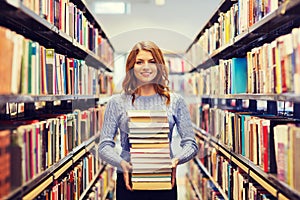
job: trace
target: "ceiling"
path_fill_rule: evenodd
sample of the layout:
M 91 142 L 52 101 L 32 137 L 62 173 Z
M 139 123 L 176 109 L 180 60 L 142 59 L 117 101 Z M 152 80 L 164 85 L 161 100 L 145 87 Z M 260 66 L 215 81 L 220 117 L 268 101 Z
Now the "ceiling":
M 131 4 L 131 14 L 95 14 L 94 10 L 96 1 L 110 1 L 108 0 L 86 0 L 87 5 L 108 37 L 115 50 L 116 53 L 127 53 L 133 46 L 137 42 L 143 40 L 152 40 L 164 51 L 177 54 L 184 53 L 200 31 L 203 26 L 207 23 L 209 19 L 216 10 L 221 0 L 212 0 L 208 1 L 200 0 L 165 0 L 165 5 L 161 6 L 154 5 L 154 0 L 123 0 L 126 2 Z M 113 0 L 117 2 L 121 0 Z

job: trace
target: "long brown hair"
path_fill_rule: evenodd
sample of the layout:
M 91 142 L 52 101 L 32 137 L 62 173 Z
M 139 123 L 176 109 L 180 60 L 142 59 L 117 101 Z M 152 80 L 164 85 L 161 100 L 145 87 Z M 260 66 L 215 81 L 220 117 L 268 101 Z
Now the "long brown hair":
M 166 96 L 166 104 L 168 105 L 170 102 L 170 91 L 168 85 L 169 81 L 168 78 L 168 74 L 167 67 L 166 67 L 163 55 L 160 49 L 154 42 L 150 41 L 141 41 L 136 44 L 132 49 L 127 58 L 126 65 L 126 75 L 122 84 L 123 89 L 125 92 L 125 94 L 129 94 L 133 96 L 132 101 L 133 104 L 136 96 L 139 92 L 139 86 L 136 78 L 135 77 L 133 70 L 136 60 L 137 54 L 142 50 L 149 51 L 152 55 L 155 61 L 157 68 L 157 74 L 153 81 L 154 88 L 157 93 L 162 96 Z

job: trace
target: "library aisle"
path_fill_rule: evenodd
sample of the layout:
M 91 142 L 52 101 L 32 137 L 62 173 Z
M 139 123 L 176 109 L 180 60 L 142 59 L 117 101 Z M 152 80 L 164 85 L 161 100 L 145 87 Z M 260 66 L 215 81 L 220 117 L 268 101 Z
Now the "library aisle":
M 118 165 L 119 158 L 106 144 L 112 144 L 117 128 L 124 138 L 123 149 L 131 150 L 131 154 L 122 154 L 123 159 L 130 155 L 133 168 L 133 182 L 135 189 L 171 189 L 171 176 L 169 138 L 170 125 L 177 124 L 179 130 L 183 130 L 182 141 L 175 126 L 173 130 L 171 148 L 175 157 L 185 156 L 192 161 L 177 166 L 177 182 L 178 200 L 223 199 L 227 200 L 260 199 L 269 200 L 300 199 L 300 149 L 300 65 L 300 0 L 212 0 L 204 6 L 203 1 L 133 0 L 116 1 L 84 0 L 0 0 L 0 199 L 13 200 L 17 199 L 32 200 L 49 199 L 114 200 L 115 167 L 110 164 Z M 172 92 L 182 95 L 190 110 L 186 110 L 182 100 L 174 95 L 171 99 L 168 116 L 164 111 L 154 121 L 147 110 L 164 110 L 165 104 L 157 93 L 164 96 L 167 90 L 166 84 Z M 133 94 L 132 104 L 116 98 L 108 104 L 109 98 L 123 91 Z M 131 110 L 144 110 L 142 116 L 134 115 L 129 119 L 121 112 Z M 186 131 L 189 122 L 188 113 L 192 119 L 193 131 Z M 138 44 L 147 48 L 130 51 L 133 46 Z M 120 153 L 120 138 L 116 138 L 116 151 Z M 153 174 L 153 168 L 162 174 Z M 196 143 L 191 139 L 195 133 Z M 155 47 L 150 51 L 148 45 Z M 181 140 L 185 149 L 180 147 Z M 154 42 L 162 52 L 158 51 Z

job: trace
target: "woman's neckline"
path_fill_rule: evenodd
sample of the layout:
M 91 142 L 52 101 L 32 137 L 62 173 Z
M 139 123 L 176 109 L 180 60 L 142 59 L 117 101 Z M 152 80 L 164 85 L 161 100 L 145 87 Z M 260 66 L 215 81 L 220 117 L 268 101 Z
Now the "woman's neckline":
M 137 95 L 136 98 L 148 98 L 155 97 L 159 95 L 158 93 L 154 93 L 156 94 L 146 95 Z

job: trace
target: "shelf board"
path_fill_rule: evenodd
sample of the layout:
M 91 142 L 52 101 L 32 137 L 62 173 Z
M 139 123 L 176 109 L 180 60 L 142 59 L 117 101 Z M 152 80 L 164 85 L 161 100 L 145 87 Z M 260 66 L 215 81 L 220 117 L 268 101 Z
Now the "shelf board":
M 194 160 L 200 169 L 202 171 L 206 174 L 213 183 L 218 190 L 221 194 L 225 200 L 228 200 L 228 197 L 224 190 L 223 190 L 219 184 L 215 181 L 211 175 L 207 170 L 206 168 L 201 162 L 198 158 L 194 158 Z
M 256 172 L 250 171 L 250 177 L 252 178 L 263 187 L 272 195 L 275 197 L 277 196 L 277 190 L 271 185 L 255 173 Z
M 55 172 L 54 173 L 53 175 L 54 179 L 57 179 L 71 167 L 73 163 L 72 164 L 72 160 L 70 160 L 66 163 L 59 169 Z
M 73 163 L 77 162 L 81 157 L 84 157 L 82 156 L 86 153 L 85 149 L 83 149 L 77 153 L 75 154 L 77 155 L 73 156 Z
M 28 103 L 32 102 L 49 101 L 58 101 L 77 100 L 97 99 L 99 98 L 99 96 L 93 95 L 25 95 L 19 94 L 21 95 L 0 95 L 0 106 L 1 104 L 12 103 Z
M 202 95 L 201 98 L 206 99 L 234 99 L 253 100 L 272 101 L 283 101 L 300 102 L 300 94 L 284 93 L 282 94 L 236 94 L 218 95 Z
M 194 191 L 199 200 L 202 200 L 202 198 L 201 194 L 196 186 L 196 185 L 189 174 L 187 172 L 186 176 Z
M 86 152 L 88 152 L 94 147 L 96 143 L 94 142 L 90 143 L 90 144 L 86 146 Z
M 2 25 L 17 32 L 25 37 L 38 42 L 47 48 L 54 48 L 56 52 L 65 55 L 79 59 L 85 60 L 88 65 L 98 68 L 102 68 L 108 71 L 113 71 L 105 65 L 94 53 L 90 51 L 86 51 L 86 49 L 78 45 L 74 39 L 62 32 L 56 27 L 50 23 L 22 4 L 20 0 L 2 0 L 0 10 L 0 25 Z
M 53 182 L 53 177 L 48 177 L 47 179 L 40 184 L 38 185 L 22 198 L 24 200 L 30 200 L 35 198 L 36 197 L 44 190 Z

